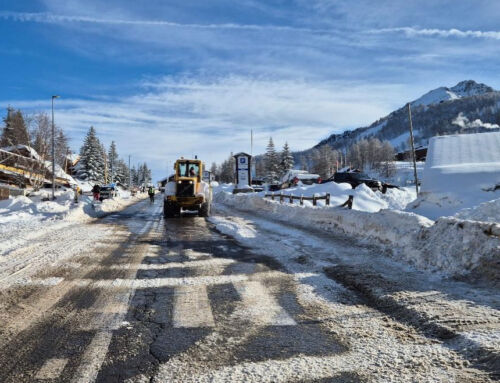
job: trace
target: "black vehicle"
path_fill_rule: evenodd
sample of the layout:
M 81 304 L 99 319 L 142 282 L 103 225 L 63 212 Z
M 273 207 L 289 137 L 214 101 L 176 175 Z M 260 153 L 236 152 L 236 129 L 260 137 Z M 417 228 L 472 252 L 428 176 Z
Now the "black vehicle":
M 115 187 L 111 186 L 102 186 L 100 189 L 100 198 L 99 198 L 101 202 L 106 199 L 110 199 L 115 197 L 116 196 L 116 192 Z
M 265 181 L 263 179 L 257 178 L 253 178 L 251 182 L 251 186 L 254 191 L 256 192 L 260 192 L 264 190 L 264 185 Z
M 337 183 L 349 183 L 354 189 L 358 186 L 363 183 L 373 190 L 377 190 L 382 191 L 382 183 L 379 181 L 370 177 L 364 173 L 360 172 L 338 172 L 331 176 L 328 181 L 333 181 Z
M 268 189 L 270 191 L 278 191 L 282 189 L 282 185 L 278 183 L 272 183 L 274 184 L 269 184 Z

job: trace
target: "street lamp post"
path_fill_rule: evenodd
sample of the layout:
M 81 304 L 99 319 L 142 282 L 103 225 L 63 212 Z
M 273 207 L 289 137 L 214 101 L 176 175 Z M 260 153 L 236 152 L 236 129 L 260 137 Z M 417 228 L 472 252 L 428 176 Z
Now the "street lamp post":
M 55 134 L 54 115 L 54 99 L 61 97 L 57 95 L 53 95 L 52 98 L 52 200 L 55 200 Z

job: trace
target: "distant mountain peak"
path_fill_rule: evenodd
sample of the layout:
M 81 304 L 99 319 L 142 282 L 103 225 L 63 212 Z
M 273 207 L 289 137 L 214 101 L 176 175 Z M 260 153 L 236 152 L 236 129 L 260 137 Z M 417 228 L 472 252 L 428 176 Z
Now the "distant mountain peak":
M 466 80 L 460 82 L 456 85 L 449 89 L 453 92 L 461 97 L 468 97 L 472 96 L 486 93 L 495 91 L 493 88 L 482 83 L 478 83 L 472 80 Z
M 465 97 L 469 97 L 483 94 L 494 91 L 494 89 L 484 84 L 476 82 L 472 80 L 465 80 L 450 88 L 444 87 L 437 88 L 425 94 L 418 99 L 412 102 L 412 106 L 427 106 Z

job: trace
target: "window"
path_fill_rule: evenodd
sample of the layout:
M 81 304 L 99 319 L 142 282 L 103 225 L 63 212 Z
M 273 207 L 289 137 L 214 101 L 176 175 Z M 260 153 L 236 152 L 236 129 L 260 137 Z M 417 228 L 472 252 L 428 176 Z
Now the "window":
M 178 171 L 178 175 L 182 177 L 190 177 L 199 176 L 200 172 L 200 168 L 199 163 L 184 162 L 179 164 Z

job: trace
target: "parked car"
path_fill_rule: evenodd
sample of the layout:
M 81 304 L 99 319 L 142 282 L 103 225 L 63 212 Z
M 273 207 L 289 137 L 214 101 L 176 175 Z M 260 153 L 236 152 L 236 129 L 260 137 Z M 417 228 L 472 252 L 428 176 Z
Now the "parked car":
M 264 191 L 264 186 L 265 182 L 263 179 L 257 178 L 252 178 L 251 185 L 255 192 L 259 192 Z
M 278 191 L 282 189 L 282 184 L 278 183 L 273 183 L 268 185 L 268 190 L 271 191 Z
M 377 190 L 382 191 L 382 182 L 371 177 L 364 173 L 360 172 L 337 172 L 331 177 L 326 181 L 333 181 L 337 183 L 349 183 L 354 189 L 358 186 L 363 183 L 373 190 Z
M 287 172 L 281 179 L 281 187 L 282 189 L 291 187 L 297 185 L 299 181 L 307 185 L 317 184 L 322 182 L 321 177 L 317 174 L 308 173 L 307 171 L 301 170 L 292 169 Z
M 106 199 L 110 199 L 115 197 L 116 195 L 116 191 L 115 186 L 111 185 L 104 185 L 106 186 L 102 186 L 100 190 L 100 201 L 102 201 Z

